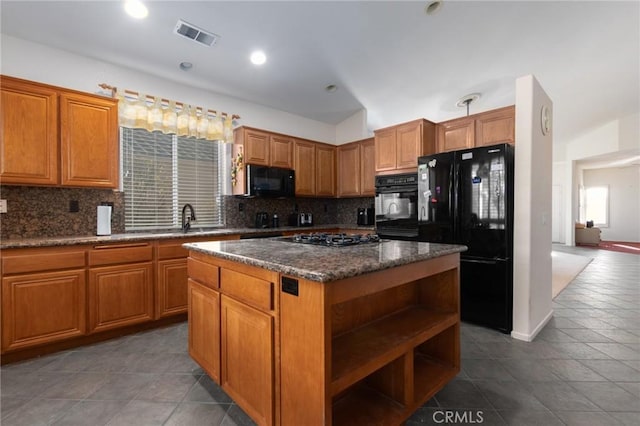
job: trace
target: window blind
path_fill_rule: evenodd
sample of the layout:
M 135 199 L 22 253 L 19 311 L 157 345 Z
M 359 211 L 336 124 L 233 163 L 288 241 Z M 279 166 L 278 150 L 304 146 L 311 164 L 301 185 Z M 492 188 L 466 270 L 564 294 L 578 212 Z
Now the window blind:
M 179 137 L 175 135 L 121 127 L 122 188 L 124 192 L 125 204 L 125 230 L 143 230 L 181 228 L 182 207 L 189 202 L 194 208 L 197 220 L 192 226 L 218 226 L 224 224 L 221 170 L 225 169 L 221 163 L 224 158 L 222 144 L 213 141 L 191 138 Z

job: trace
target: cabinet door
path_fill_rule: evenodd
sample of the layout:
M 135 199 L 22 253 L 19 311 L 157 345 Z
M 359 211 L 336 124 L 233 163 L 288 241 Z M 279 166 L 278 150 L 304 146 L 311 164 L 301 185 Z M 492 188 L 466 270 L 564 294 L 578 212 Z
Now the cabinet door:
M 269 133 L 259 131 L 253 130 L 245 130 L 243 141 L 244 141 L 244 163 L 268 166 L 269 164 Z
M 315 186 L 316 166 L 315 143 L 301 140 L 296 140 L 294 144 L 294 152 L 295 188 L 296 195 L 305 195 L 312 196 L 316 194 Z
M 106 330 L 148 321 L 153 319 L 153 275 L 152 262 L 93 268 L 89 269 L 89 332 Z
M 476 117 L 475 128 L 475 146 L 488 146 L 503 143 L 508 143 L 513 144 L 515 141 L 515 107 L 507 107 L 481 114 Z
M 420 153 L 422 141 L 422 126 L 418 123 L 419 124 L 413 123 L 405 125 L 398 126 L 396 130 L 396 169 L 417 168 L 417 159 Z
M 61 185 L 87 187 L 118 188 L 119 151 L 117 102 L 111 99 L 93 96 L 70 93 L 62 93 L 60 97 L 61 153 Z
M 375 132 L 375 168 L 376 172 L 394 170 L 396 169 L 396 157 L 397 153 L 396 148 L 396 128 L 391 128 Z
M 69 270 L 56 272 L 19 275 L 2 278 L 2 351 L 17 349 L 53 342 L 85 334 L 86 330 L 86 283 L 84 270 Z
M 336 147 L 317 144 L 316 149 L 316 196 L 324 196 L 335 197 L 336 193 Z
M 293 142 L 291 138 L 277 135 L 272 135 L 270 139 L 270 160 L 271 158 L 270 166 L 291 169 L 293 168 Z
M 361 142 L 360 155 L 360 174 L 361 180 L 360 187 L 362 195 L 375 196 L 375 148 L 374 139 L 372 138 L 365 141 Z
M 188 301 L 187 292 L 187 282 L 188 278 L 187 269 L 187 259 L 182 259 L 162 260 L 157 262 L 156 304 L 155 314 L 157 319 L 163 317 L 179 314 L 187 312 Z
M 337 147 L 338 178 L 338 197 L 361 196 L 361 173 L 360 169 L 361 157 L 360 153 L 361 147 L 358 142 Z
M 474 122 L 473 118 L 466 118 L 442 123 L 437 125 L 437 144 L 438 152 L 444 152 L 472 148 L 474 145 Z
M 59 183 L 58 170 L 58 103 L 57 94 L 54 90 L 47 87 L 14 80 L 3 76 L 0 80 L 1 90 L 1 101 L 0 118 L 2 125 L 0 144 L 0 177 L 3 184 L 18 184 L 55 185 Z
M 220 384 L 220 296 L 218 292 L 189 279 L 188 284 L 188 296 L 189 316 L 188 320 L 189 336 L 189 354 L 206 372 L 216 383 Z
M 221 386 L 232 398 L 244 410 L 260 425 L 269 425 L 273 424 L 274 405 L 273 401 L 274 383 L 274 331 L 273 318 L 266 314 L 228 297 L 221 295 L 221 302 L 222 371 L 221 380 Z

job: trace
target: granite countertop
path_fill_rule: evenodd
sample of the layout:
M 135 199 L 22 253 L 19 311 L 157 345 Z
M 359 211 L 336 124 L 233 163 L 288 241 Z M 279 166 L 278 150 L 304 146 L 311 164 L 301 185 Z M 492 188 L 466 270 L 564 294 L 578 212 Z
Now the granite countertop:
M 451 254 L 465 251 L 467 246 L 392 240 L 384 240 L 380 242 L 340 247 L 322 246 L 294 243 L 278 237 L 255 240 L 242 240 L 190 243 L 183 245 L 188 249 L 213 256 L 286 274 L 318 282 L 329 282 Z
M 375 227 L 363 227 L 352 224 L 324 224 L 304 227 L 296 227 L 284 226 L 276 228 L 207 228 L 192 230 L 185 234 L 179 230 L 175 230 L 152 232 L 138 232 L 119 234 L 113 234 L 109 236 L 78 236 L 33 238 L 1 240 L 0 249 L 40 247 L 65 246 L 102 243 L 122 243 L 166 239 L 176 239 L 208 236 L 215 237 L 229 235 L 254 235 L 258 237 L 262 234 L 270 234 L 280 232 L 289 232 L 293 231 L 303 233 L 313 232 L 317 230 L 332 228 L 351 229 L 360 229 L 364 233 L 373 231 Z

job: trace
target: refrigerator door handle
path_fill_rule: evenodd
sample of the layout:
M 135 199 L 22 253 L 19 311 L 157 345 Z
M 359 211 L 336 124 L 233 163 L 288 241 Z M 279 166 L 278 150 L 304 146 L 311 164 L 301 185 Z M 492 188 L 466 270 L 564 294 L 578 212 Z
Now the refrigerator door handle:
M 461 264 L 462 262 L 479 264 L 494 265 L 498 264 L 498 261 L 494 260 L 483 260 L 471 259 L 467 259 L 461 258 L 460 260 Z

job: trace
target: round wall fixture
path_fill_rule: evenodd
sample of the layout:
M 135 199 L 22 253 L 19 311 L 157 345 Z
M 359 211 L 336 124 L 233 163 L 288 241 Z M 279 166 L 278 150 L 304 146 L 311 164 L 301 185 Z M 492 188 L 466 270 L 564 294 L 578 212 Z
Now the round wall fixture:
M 330 84 L 325 87 L 325 91 L 330 92 L 328 93 L 332 93 L 334 92 L 338 89 L 337 85 L 333 84 Z
M 184 71 L 189 71 L 193 66 L 194 65 L 190 62 L 182 62 L 179 64 L 179 68 Z
M 549 108 L 545 105 L 541 107 L 541 126 L 542 134 L 546 136 L 551 130 L 551 112 Z
M 425 13 L 428 15 L 433 15 L 437 13 L 442 7 L 442 1 L 438 0 L 428 3 L 425 7 Z
M 266 61 L 266 54 L 262 51 L 259 50 L 252 52 L 250 56 L 250 61 L 255 65 L 261 65 L 265 63 Z

